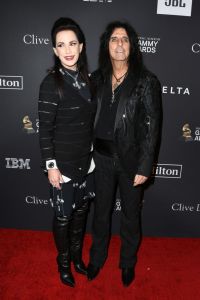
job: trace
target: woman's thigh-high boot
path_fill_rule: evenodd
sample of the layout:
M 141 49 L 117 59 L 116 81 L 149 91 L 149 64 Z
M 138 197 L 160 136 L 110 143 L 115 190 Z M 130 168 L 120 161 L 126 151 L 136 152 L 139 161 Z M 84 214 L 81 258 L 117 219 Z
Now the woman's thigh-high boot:
M 72 219 L 70 223 L 70 250 L 71 258 L 74 264 L 74 267 L 76 271 L 77 272 L 84 275 L 87 275 L 87 269 L 82 259 L 82 254 L 83 240 L 84 236 L 87 217 L 89 204 L 87 200 L 83 205 L 73 212 Z
M 55 243 L 57 248 L 58 254 L 57 258 L 58 270 L 60 273 L 60 278 L 62 282 L 63 283 L 72 287 L 75 285 L 74 277 L 73 276 L 71 272 L 71 267 L 70 246 L 70 237 L 69 233 L 71 218 L 65 217 L 54 217 L 53 226 L 53 232 Z

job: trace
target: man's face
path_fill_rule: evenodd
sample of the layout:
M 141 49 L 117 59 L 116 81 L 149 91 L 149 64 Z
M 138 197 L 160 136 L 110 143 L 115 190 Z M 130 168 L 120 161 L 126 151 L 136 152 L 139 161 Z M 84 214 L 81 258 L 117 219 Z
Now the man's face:
M 123 28 L 116 28 L 111 35 L 109 42 L 109 51 L 110 57 L 112 61 L 127 61 L 130 53 L 130 45 L 129 38 L 125 29 Z

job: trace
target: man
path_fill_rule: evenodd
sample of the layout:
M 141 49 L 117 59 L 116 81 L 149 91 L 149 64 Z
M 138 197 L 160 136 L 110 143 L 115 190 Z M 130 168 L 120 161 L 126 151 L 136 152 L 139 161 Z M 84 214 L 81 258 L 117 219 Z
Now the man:
M 101 38 L 99 61 L 99 70 L 95 72 L 92 77 L 95 84 L 98 104 L 95 126 L 95 140 L 94 144 L 96 171 L 96 197 L 94 205 L 93 241 L 90 253 L 90 262 L 88 266 L 88 279 L 92 280 L 97 276 L 106 259 L 110 234 L 110 221 L 117 187 L 119 187 L 121 202 L 121 215 L 120 228 L 121 246 L 119 266 L 122 270 L 122 282 L 126 287 L 133 281 L 135 274 L 134 270 L 137 258 L 137 252 L 141 237 L 140 222 L 141 200 L 142 186 L 151 174 L 159 133 L 161 114 L 161 93 L 160 84 L 157 78 L 143 66 L 136 33 L 129 23 L 113 22 L 108 25 Z

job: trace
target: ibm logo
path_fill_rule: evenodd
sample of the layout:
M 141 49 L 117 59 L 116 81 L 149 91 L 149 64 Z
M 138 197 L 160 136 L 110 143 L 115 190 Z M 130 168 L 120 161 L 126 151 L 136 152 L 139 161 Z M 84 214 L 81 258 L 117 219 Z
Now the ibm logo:
M 186 16 L 191 16 L 192 4 L 192 0 L 158 0 L 157 10 L 157 14 L 171 15 Z
M 5 158 L 6 162 L 6 168 L 13 169 L 31 169 L 30 166 L 30 159 L 26 159 L 18 158 L 20 159 L 14 158 Z
M 8 89 L 23 90 L 23 76 L 14 76 L 0 75 L 0 89 Z

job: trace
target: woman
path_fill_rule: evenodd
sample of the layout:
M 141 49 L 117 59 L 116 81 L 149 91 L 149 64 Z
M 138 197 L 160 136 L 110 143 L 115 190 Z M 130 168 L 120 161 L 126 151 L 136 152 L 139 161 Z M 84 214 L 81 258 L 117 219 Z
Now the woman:
M 61 280 L 63 283 L 73 287 L 75 283 L 71 270 L 71 260 L 77 272 L 86 275 L 87 271 L 82 259 L 82 246 L 85 226 L 88 209 L 88 199 L 93 196 L 92 192 L 88 193 L 88 182 L 92 175 L 87 175 L 94 170 L 94 164 L 91 155 L 91 151 L 92 133 L 95 110 L 95 104 L 91 101 L 91 97 L 87 66 L 85 38 L 83 33 L 78 24 L 70 18 L 60 18 L 55 23 L 52 29 L 51 35 L 55 59 L 55 63 L 54 67 L 44 79 L 40 87 L 39 104 L 40 140 L 41 153 L 44 166 L 48 173 L 48 177 L 50 184 L 51 196 L 51 202 L 55 212 L 53 224 L 53 233 L 56 246 L 58 251 L 57 262 Z

